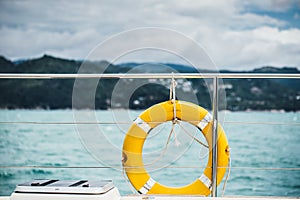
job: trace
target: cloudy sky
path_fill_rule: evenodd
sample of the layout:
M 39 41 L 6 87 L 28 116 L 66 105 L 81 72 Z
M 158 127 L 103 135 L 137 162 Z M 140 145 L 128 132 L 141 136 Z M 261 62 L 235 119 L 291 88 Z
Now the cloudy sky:
M 175 0 L 171 1 L 152 0 L 144 1 L 136 0 L 124 1 L 112 0 L 64 1 L 54 0 L 50 1 L 14 0 L 0 0 L 0 54 L 12 60 L 26 58 L 40 57 L 44 54 L 73 59 L 84 59 L 95 46 L 114 35 L 127 30 L 143 27 L 160 27 L 175 30 L 193 39 L 203 47 L 219 68 L 234 69 L 250 69 L 260 66 L 268 65 L 279 66 L 295 66 L 300 68 L 300 0 L 218 0 L 214 1 L 208 0 Z

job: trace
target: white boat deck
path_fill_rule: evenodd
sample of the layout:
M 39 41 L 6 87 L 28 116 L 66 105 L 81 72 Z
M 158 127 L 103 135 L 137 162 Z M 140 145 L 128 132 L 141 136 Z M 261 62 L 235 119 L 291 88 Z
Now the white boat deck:
M 280 200 L 278 199 L 289 200 L 300 199 L 300 197 L 275 197 L 271 196 L 261 197 L 253 197 L 249 196 L 237 197 L 239 196 L 231 197 L 212 197 L 192 196 L 184 196 L 164 195 L 129 195 L 127 196 L 123 196 L 119 199 L 122 200 Z M 10 197 L 6 196 L 7 197 L 0 197 L 0 200 L 10 200 Z
M 211 197 L 193 196 L 173 196 L 167 195 L 165 196 L 158 195 L 154 196 L 127 196 L 121 197 L 121 200 L 172 200 L 170 199 L 175 200 L 277 200 L 282 199 L 286 200 L 293 199 L 300 199 L 297 197 Z

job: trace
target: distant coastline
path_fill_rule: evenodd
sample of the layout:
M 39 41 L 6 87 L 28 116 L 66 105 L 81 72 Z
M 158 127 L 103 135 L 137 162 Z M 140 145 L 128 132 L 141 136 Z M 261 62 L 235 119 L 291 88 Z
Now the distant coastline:
M 234 111 L 245 111 L 249 110 L 256 111 L 300 111 L 300 80 L 294 79 L 223 79 L 223 86 L 226 93 L 226 102 L 225 110 Z M 72 95 L 74 80 L 70 79 L 36 80 L 31 80 L 1 79 L 0 84 L 1 95 L 0 102 L 0 109 L 72 109 Z M 112 109 L 127 109 L 142 110 L 156 103 L 169 99 L 169 82 L 158 80 L 152 80 L 135 91 L 128 102 L 117 102 L 111 103 L 111 96 L 118 79 L 106 79 L 100 81 L 95 98 L 95 109 L 103 110 Z M 0 73 L 76 73 L 83 61 L 78 61 L 59 58 L 47 55 L 42 56 L 44 57 L 13 62 L 0 55 Z M 194 79 L 181 81 L 176 89 L 186 96 L 195 95 L 202 106 L 206 108 L 211 108 L 211 101 L 207 87 L 202 80 Z M 113 65 L 105 61 L 89 62 L 90 67 L 102 67 L 109 66 L 104 73 L 126 73 L 142 63 L 125 63 L 118 65 Z M 263 66 L 250 71 L 239 71 L 221 70 L 221 72 L 228 73 L 300 73 L 296 67 L 286 67 L 278 68 L 270 66 Z M 184 65 L 168 63 L 163 64 L 181 73 L 193 73 L 198 72 L 194 68 Z M 145 72 L 154 72 L 159 69 L 159 73 L 167 72 L 162 67 L 149 66 L 151 67 L 144 66 L 142 73 Z M 86 107 L 78 107 L 75 109 L 90 109 Z M 205 69 L 204 72 L 210 72 Z M 123 93 L 118 95 L 122 97 Z

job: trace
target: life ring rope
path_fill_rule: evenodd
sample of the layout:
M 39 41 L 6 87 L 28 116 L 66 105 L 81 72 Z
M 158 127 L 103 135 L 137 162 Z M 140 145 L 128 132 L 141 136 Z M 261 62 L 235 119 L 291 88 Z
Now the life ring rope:
M 181 126 L 180 123 L 179 124 L 183 131 L 195 141 L 206 148 L 208 148 L 210 147 L 199 140 L 199 139 L 195 137 L 187 131 L 184 127 L 185 126 Z

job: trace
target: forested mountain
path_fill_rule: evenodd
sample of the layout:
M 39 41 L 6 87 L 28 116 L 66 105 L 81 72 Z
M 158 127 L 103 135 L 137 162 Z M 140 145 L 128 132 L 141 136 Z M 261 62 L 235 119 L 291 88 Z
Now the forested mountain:
M 226 102 L 222 101 L 220 107 L 221 109 L 234 110 L 259 110 L 282 109 L 288 111 L 296 111 L 300 110 L 300 79 L 224 79 L 220 86 L 226 93 Z M 0 108 L 6 108 L 10 109 L 21 108 L 63 109 L 68 108 L 72 108 L 72 96 L 74 79 L 0 79 L 0 89 L 1 93 L 0 102 Z M 162 79 L 137 80 L 135 79 L 101 79 L 97 87 L 95 98 L 95 105 L 96 109 L 120 108 L 144 109 L 156 103 L 169 99 L 169 88 L 170 80 Z M 3 57 L 0 57 L 0 73 L 77 73 L 83 61 L 67 60 L 46 55 L 40 58 L 24 60 L 14 62 L 10 61 Z M 86 69 L 83 73 L 95 73 L 100 71 L 106 73 L 133 73 L 156 72 L 161 73 L 173 71 L 184 73 L 194 73 L 198 71 L 193 68 L 188 66 L 176 64 L 154 64 L 126 63 L 118 65 L 112 65 L 105 61 L 97 62 L 86 62 Z M 185 100 L 189 100 L 196 96 L 196 100 L 200 105 L 210 109 L 211 105 L 210 89 L 212 86 L 211 80 L 193 79 L 177 79 L 178 84 L 176 89 L 179 99 Z M 258 68 L 251 71 L 228 71 L 226 70 L 220 71 L 226 73 L 300 73 L 299 69 L 289 67 L 277 68 L 268 66 Z M 122 91 L 115 93 L 112 100 L 112 94 L 115 89 L 116 84 L 125 87 L 135 85 L 140 85 L 132 94 L 128 103 L 128 99 L 123 99 L 127 90 Z M 202 73 L 214 71 L 203 70 Z M 166 69 L 162 66 L 168 66 Z M 86 107 L 77 107 L 80 109 Z

